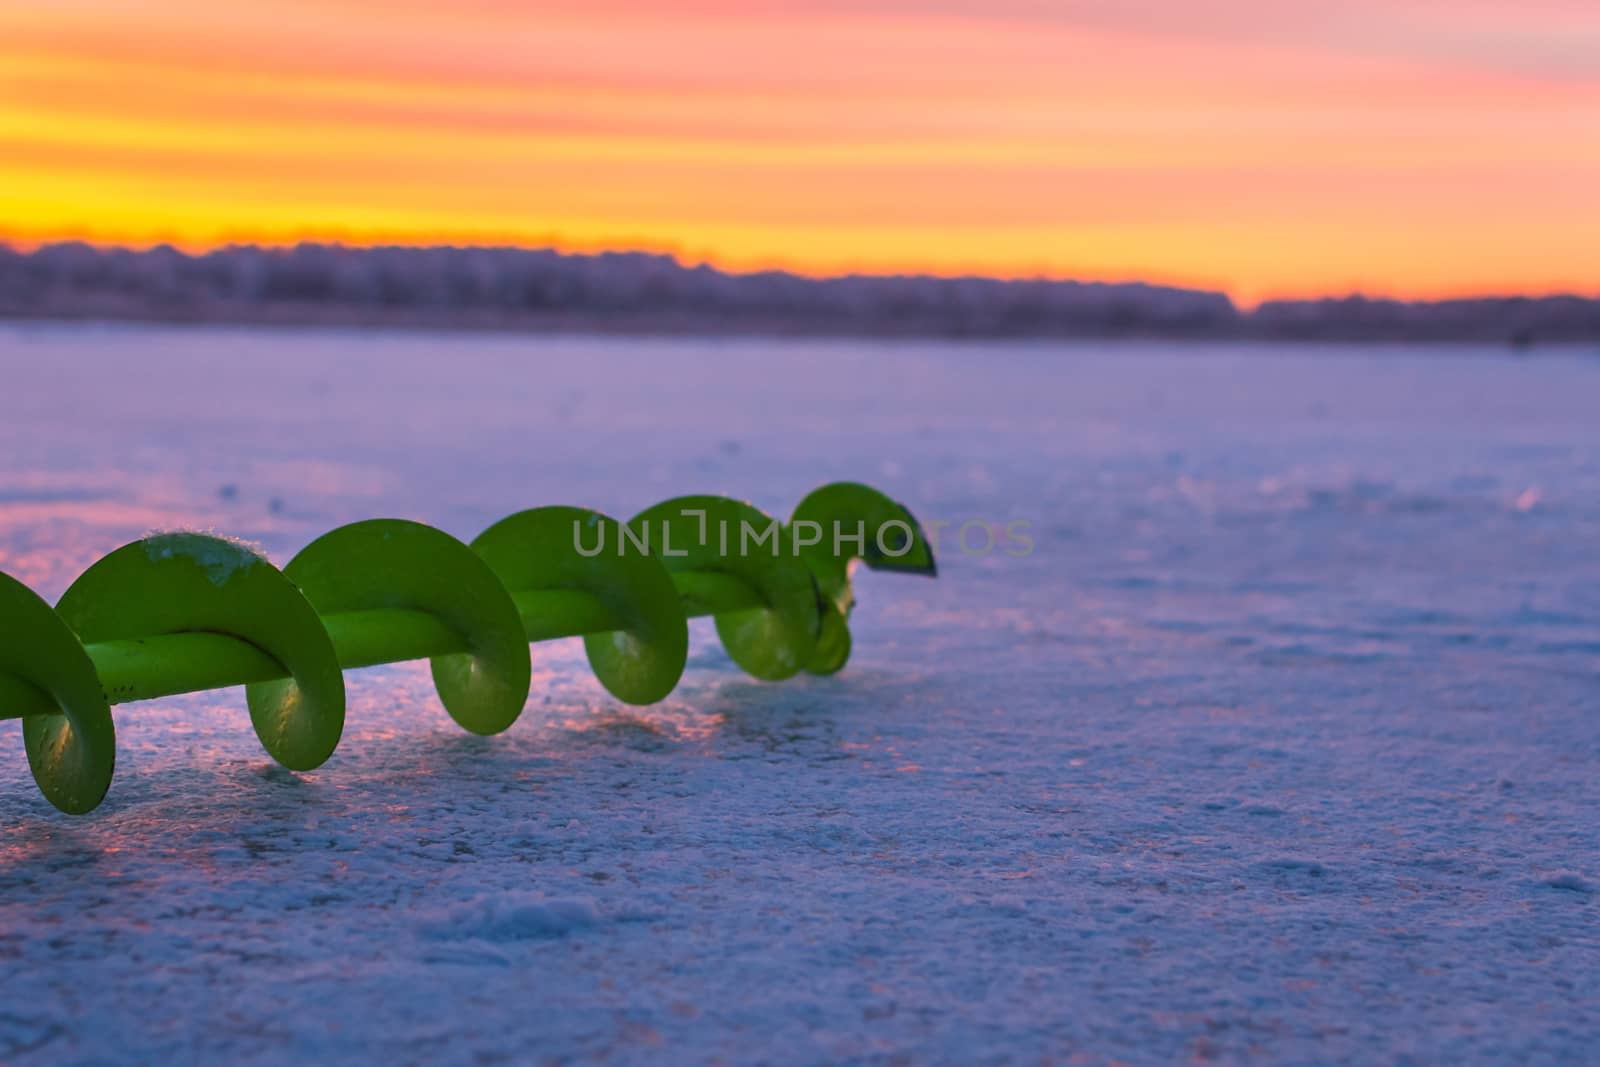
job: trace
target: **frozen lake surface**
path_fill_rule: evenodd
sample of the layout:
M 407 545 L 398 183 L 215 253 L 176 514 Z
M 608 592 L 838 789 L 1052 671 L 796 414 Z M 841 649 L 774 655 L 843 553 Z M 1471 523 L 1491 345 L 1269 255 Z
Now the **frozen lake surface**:
M 105 805 L 85 818 L 57 815 L 31 784 L 17 722 L 0 722 L 0 1062 L 368 1062 L 1354 1063 L 1593 1062 L 1600 1020 L 1600 357 L 1573 352 L 1516 360 L 1499 351 L 562 340 L 430 335 L 0 327 L 0 567 L 53 599 L 96 557 L 154 528 L 211 527 L 256 541 L 279 563 L 342 522 L 383 515 L 423 519 L 467 540 L 499 517 L 535 504 L 582 503 L 622 517 L 681 492 L 727 492 L 783 515 L 813 485 L 846 478 L 874 483 L 927 520 L 1031 523 L 1032 554 L 965 555 L 945 538 L 939 580 L 864 575 L 851 665 L 839 676 L 766 685 L 743 678 L 697 622 L 688 674 L 670 700 L 647 709 L 618 705 L 591 679 L 577 641 L 534 646 L 534 696 L 505 735 L 477 739 L 451 724 L 418 664 L 351 672 L 344 742 L 317 773 L 278 770 L 257 746 L 239 690 L 118 707 L 118 772 Z

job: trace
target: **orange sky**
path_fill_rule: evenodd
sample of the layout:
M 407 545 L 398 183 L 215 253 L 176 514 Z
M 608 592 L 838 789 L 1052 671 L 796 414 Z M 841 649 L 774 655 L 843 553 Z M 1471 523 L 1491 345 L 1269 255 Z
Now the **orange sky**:
M 734 268 L 781 266 L 812 272 L 904 270 L 1144 279 L 1221 287 L 1241 298 L 1354 290 L 1420 296 L 1496 291 L 1600 290 L 1600 5 L 1588 0 L 1352 0 L 1337 5 L 1278 0 L 695 0 L 669 5 L 630 0 L 540 3 L 517 0 L 0 0 L 0 236 L 22 243 L 65 237 L 200 246 L 229 241 L 482 242 L 660 249 Z

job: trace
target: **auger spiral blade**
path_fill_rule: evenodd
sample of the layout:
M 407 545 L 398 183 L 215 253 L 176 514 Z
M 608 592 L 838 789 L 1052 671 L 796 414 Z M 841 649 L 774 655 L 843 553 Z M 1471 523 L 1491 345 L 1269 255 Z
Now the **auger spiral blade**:
M 805 669 L 814 674 L 835 674 L 847 663 L 852 645 L 847 621 L 855 603 L 850 573 L 858 560 L 872 569 L 936 577 L 937 568 L 932 549 L 919 523 L 905 506 L 861 483 L 841 482 L 825 485 L 811 492 L 797 506 L 788 524 L 800 556 L 810 569 L 825 600 L 818 643 Z
M 553 506 L 528 510 L 499 521 L 474 539 L 472 547 L 519 600 L 529 639 L 583 632 L 588 661 L 598 680 L 616 698 L 630 704 L 651 704 L 669 695 L 681 676 L 687 659 L 688 636 L 685 612 L 669 574 L 660 560 L 629 542 L 617 520 L 587 509 Z M 580 622 L 586 615 L 600 621 L 596 630 Z
M 331 640 L 313 607 L 287 577 L 263 557 L 241 543 L 203 534 L 170 532 L 129 544 L 96 562 L 66 590 L 56 611 L 85 644 L 138 642 L 183 635 L 211 638 L 204 643 L 165 644 L 165 654 L 148 660 L 137 673 L 123 678 L 101 666 L 101 681 L 111 699 L 118 702 L 167 695 L 228 684 L 210 675 L 218 648 L 226 645 L 233 656 L 255 660 L 250 673 L 271 678 L 244 677 L 237 681 L 262 681 L 248 690 L 251 721 L 262 746 L 278 762 L 294 770 L 312 770 L 330 758 L 342 734 L 345 706 L 343 678 Z
M 484 559 L 458 540 L 437 529 L 411 521 L 378 519 L 355 523 L 330 531 L 307 546 L 283 569 L 323 619 L 343 669 L 357 668 L 402 658 L 430 658 L 436 690 L 448 714 L 465 729 L 480 735 L 500 733 L 516 721 L 527 700 L 531 675 L 530 653 L 516 604 Z M 408 626 L 416 631 L 415 657 L 401 644 Z
M 756 605 L 714 614 L 718 635 L 732 660 L 757 679 L 778 681 L 802 671 L 814 650 L 821 626 L 816 585 L 805 563 L 786 551 L 779 522 L 749 504 L 716 496 L 685 496 L 662 502 L 635 516 L 628 525 L 637 537 L 658 539 L 651 549 L 673 573 L 692 576 L 703 573 L 737 580 L 756 595 Z
M 93 664 L 76 634 L 48 604 L 24 585 L 0 573 L 0 715 L 27 714 L 23 722 L 25 745 L 31 772 L 41 792 L 57 808 L 73 815 L 87 812 L 99 805 L 109 788 L 114 770 L 115 739 L 110 710 Z

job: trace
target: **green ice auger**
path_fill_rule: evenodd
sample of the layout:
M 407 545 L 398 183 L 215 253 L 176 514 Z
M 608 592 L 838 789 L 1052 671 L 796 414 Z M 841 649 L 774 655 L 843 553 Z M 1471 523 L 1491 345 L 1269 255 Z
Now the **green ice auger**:
M 441 703 L 456 722 L 475 734 L 498 734 L 518 719 L 531 687 L 529 642 L 582 635 L 591 668 L 607 691 L 628 704 L 652 704 L 671 693 L 686 666 L 689 617 L 711 615 L 730 658 L 759 680 L 838 671 L 849 657 L 850 567 L 855 559 L 877 569 L 934 575 L 935 559 L 918 523 L 904 507 L 863 484 L 833 483 L 808 494 L 785 525 L 744 502 L 713 496 L 680 497 L 651 507 L 625 524 L 590 510 L 555 506 L 523 511 L 489 527 L 468 546 L 435 528 L 406 520 L 376 519 L 340 527 L 310 543 L 282 571 L 240 542 L 198 533 L 161 533 L 122 547 L 95 563 L 68 588 L 54 610 L 26 586 L 0 572 L 0 719 L 21 718 L 30 769 L 45 798 L 65 813 L 87 813 L 100 803 L 112 782 L 115 737 L 108 705 L 243 684 L 255 733 L 274 760 L 296 771 L 314 769 L 330 758 L 342 734 L 345 705 L 343 669 L 428 658 Z

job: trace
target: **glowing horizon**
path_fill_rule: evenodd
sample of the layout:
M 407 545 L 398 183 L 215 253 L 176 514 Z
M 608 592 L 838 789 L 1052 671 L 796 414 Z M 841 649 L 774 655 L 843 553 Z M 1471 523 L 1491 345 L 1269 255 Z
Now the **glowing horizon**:
M 1354 291 L 1409 297 L 1600 290 L 1600 9 L 1572 0 L 1357 1 L 1338 10 L 1292 12 L 1267 0 L 1183 4 L 1152 0 L 1112 9 L 1082 0 L 883 0 L 677 4 L 670 13 L 644 0 L 533 5 L 501 0 L 466 0 L 443 11 L 418 0 L 205 4 L 176 0 L 149 11 L 108 0 L 62 0 L 46 9 L 0 0 L 0 239 L 29 244 L 60 239 L 201 249 L 229 243 L 504 244 L 655 250 L 733 270 L 780 268 L 816 275 L 858 271 L 1139 280 L 1220 289 L 1241 300 Z

